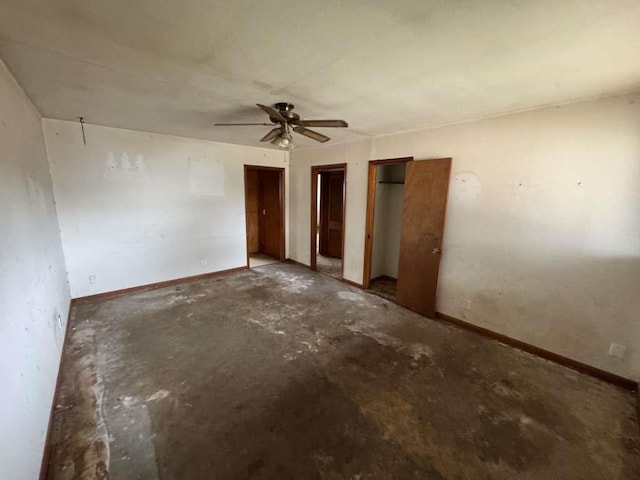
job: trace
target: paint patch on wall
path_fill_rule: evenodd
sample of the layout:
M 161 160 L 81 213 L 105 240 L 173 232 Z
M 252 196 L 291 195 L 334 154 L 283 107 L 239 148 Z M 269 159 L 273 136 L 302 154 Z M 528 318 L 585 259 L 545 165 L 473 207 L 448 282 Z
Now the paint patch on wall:
M 220 197 L 224 196 L 224 169 L 222 163 L 218 160 L 214 160 L 207 157 L 201 159 L 189 158 L 189 193 L 193 195 L 214 196 Z
M 145 181 L 149 178 L 145 161 L 142 154 L 137 154 L 132 157 L 126 152 L 118 155 L 113 152 L 109 152 L 105 160 L 105 164 L 103 172 L 103 178 L 110 180 Z

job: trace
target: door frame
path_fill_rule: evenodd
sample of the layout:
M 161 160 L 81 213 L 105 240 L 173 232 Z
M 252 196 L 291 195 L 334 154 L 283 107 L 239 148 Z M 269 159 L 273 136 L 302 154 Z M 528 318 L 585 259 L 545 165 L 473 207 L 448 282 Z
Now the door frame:
M 405 157 L 374 160 L 370 160 L 368 164 L 368 178 L 367 199 L 365 229 L 365 241 L 363 271 L 363 279 L 362 283 L 363 289 L 369 288 L 371 281 L 371 272 L 373 245 L 373 237 L 377 180 L 377 166 L 384 165 L 403 164 L 414 160 L 414 157 Z
M 343 210 L 342 217 L 343 221 L 342 236 L 342 240 L 341 277 L 344 277 L 344 263 L 345 251 L 344 247 L 345 243 L 347 188 L 347 163 L 340 164 L 320 165 L 311 167 L 311 205 L 310 248 L 310 269 L 317 272 L 317 238 L 318 232 L 317 228 L 318 218 L 317 214 L 318 204 L 318 175 L 323 172 L 340 171 L 344 171 L 344 183 Z
M 245 235 L 246 257 L 246 265 L 248 269 L 250 264 L 249 262 L 250 258 L 248 240 L 248 230 L 247 199 L 248 194 L 247 181 L 247 171 L 274 171 L 279 172 L 279 199 L 281 214 L 281 225 L 280 234 L 281 240 L 279 261 L 284 261 L 286 248 L 285 241 L 285 217 L 285 168 L 281 167 L 274 167 L 244 164 L 244 199 L 245 221 Z

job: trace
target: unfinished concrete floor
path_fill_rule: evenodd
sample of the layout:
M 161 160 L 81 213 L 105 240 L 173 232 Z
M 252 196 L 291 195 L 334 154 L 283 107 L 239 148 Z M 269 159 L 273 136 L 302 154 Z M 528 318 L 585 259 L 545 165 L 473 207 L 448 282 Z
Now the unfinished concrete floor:
M 371 281 L 368 289 L 370 292 L 378 295 L 389 300 L 395 301 L 397 292 L 397 279 L 390 278 L 385 276 L 386 277 L 381 277 Z
M 328 275 L 339 280 L 342 278 L 342 260 L 338 258 L 334 258 L 325 256 L 318 253 L 316 257 L 316 264 L 318 272 Z
M 640 444 L 634 394 L 471 333 L 418 316 L 392 303 L 296 265 L 276 264 L 175 287 L 76 304 L 72 311 L 70 337 L 64 353 L 61 392 L 55 416 L 50 478 L 59 479 L 356 479 L 640 479 Z

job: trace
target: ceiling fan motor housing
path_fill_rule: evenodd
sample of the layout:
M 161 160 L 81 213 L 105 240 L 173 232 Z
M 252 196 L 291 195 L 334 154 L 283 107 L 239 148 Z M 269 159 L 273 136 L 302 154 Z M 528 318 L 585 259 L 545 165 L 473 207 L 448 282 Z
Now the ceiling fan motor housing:
M 297 125 L 300 119 L 299 115 L 293 112 L 294 106 L 293 104 L 285 102 L 280 102 L 275 104 L 274 103 L 274 108 L 280 112 L 282 116 L 286 118 L 288 124 L 293 125 Z M 270 116 L 270 120 L 275 123 L 280 123 L 280 120 Z

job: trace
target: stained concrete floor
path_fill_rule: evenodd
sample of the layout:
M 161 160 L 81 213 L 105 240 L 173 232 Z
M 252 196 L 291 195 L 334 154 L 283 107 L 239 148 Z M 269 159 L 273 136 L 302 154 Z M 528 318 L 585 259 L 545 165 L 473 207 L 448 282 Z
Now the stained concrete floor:
M 60 396 L 54 419 L 53 448 L 49 478 L 62 479 L 406 479 L 640 479 L 640 435 L 632 393 L 468 332 L 418 316 L 388 301 L 296 265 L 276 264 L 174 287 L 77 304 L 72 308 L 70 337 L 65 349 Z
M 397 289 L 397 280 L 389 277 L 380 277 L 370 282 L 369 289 L 370 292 L 378 295 L 389 300 L 395 301 L 396 297 Z
M 342 279 L 342 260 L 338 258 L 327 257 L 322 255 L 318 253 L 316 257 L 316 264 L 318 272 L 325 274 L 337 279 Z

